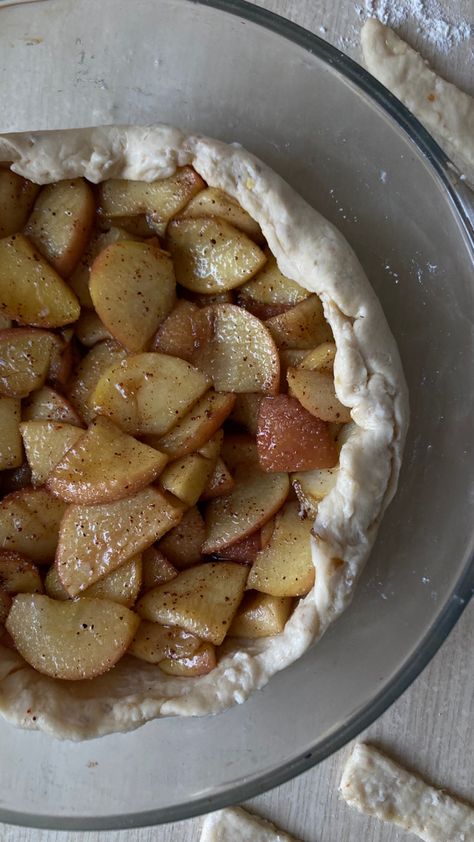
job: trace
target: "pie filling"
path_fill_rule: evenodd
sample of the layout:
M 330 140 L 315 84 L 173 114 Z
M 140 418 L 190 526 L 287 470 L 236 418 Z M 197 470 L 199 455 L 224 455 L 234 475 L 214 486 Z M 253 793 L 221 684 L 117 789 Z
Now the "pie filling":
M 319 297 L 282 274 L 257 222 L 229 195 L 207 184 L 191 166 L 183 166 L 171 176 L 151 182 L 111 179 L 94 186 L 82 177 L 40 187 L 5 168 L 0 170 L 0 605 L 0 643 L 13 648 L 37 671 L 57 679 L 90 679 L 111 669 L 126 653 L 153 665 L 164 674 L 186 678 L 208 674 L 218 665 L 224 640 L 265 638 L 280 634 L 300 599 L 314 587 L 315 571 L 311 550 L 311 530 L 319 503 L 336 484 L 340 449 L 350 429 L 351 414 L 336 396 L 333 369 L 336 346 Z

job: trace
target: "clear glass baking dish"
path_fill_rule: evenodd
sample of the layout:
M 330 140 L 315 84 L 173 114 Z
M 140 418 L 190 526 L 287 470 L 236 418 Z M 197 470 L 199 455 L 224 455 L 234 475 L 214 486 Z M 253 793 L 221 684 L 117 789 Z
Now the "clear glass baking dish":
M 245 145 L 267 162 L 342 230 L 357 252 L 379 296 L 399 344 L 410 389 L 412 417 L 400 489 L 383 522 L 377 542 L 350 609 L 312 650 L 243 705 L 216 717 L 155 721 L 128 735 L 115 735 L 82 744 L 62 743 L 38 733 L 17 731 L 0 721 L 0 821 L 40 827 L 77 830 L 119 828 L 175 821 L 249 798 L 300 773 L 332 753 L 372 722 L 403 692 L 440 646 L 465 606 L 473 588 L 473 483 L 474 352 L 470 320 L 474 311 L 472 205 L 470 194 L 437 145 L 401 104 L 347 57 L 315 36 L 282 19 L 238 0 L 102 0 L 51 1 L 0 9 L 0 65 L 3 73 L 0 132 L 118 123 L 166 122 Z

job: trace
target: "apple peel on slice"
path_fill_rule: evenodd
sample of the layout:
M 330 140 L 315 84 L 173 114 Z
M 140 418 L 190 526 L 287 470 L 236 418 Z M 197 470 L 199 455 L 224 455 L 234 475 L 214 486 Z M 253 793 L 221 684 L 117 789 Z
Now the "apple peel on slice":
M 338 452 L 327 423 L 308 412 L 295 398 L 282 394 L 265 399 L 261 402 L 257 433 L 257 442 L 259 462 L 264 471 L 304 471 L 319 468 L 333 468 L 338 461 Z

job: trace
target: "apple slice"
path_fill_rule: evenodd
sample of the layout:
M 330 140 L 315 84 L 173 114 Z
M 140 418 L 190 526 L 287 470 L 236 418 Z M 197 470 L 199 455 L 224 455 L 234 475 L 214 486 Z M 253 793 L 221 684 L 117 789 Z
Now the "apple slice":
M 303 407 L 314 416 L 328 422 L 345 423 L 351 420 L 350 408 L 343 405 L 336 396 L 332 375 L 328 373 L 300 368 L 288 368 L 287 377 L 290 395 L 295 396 Z
M 252 239 L 258 242 L 262 242 L 263 236 L 259 224 L 242 208 L 238 202 L 222 190 L 212 187 L 207 187 L 195 196 L 186 206 L 180 216 L 187 218 L 218 217 L 225 220 L 236 228 L 243 232 Z
M 194 292 L 208 294 L 233 289 L 251 278 L 264 264 L 266 260 L 264 252 L 246 235 L 223 219 L 215 218 L 180 218 L 170 222 L 167 229 L 167 245 L 171 253 L 175 268 L 177 281 L 186 288 Z
M 4 625 L 7 619 L 11 606 L 12 600 L 11 596 L 4 591 L 0 589 L 0 637 L 3 630 Z
M 235 433 L 237 434 L 225 434 L 221 449 L 221 455 L 225 463 L 232 473 L 242 466 L 246 465 L 251 468 L 258 469 L 259 465 L 259 460 L 256 439 L 248 434 Z
M 19 398 L 26 397 L 33 391 L 41 387 L 46 379 L 53 354 L 60 340 L 57 336 L 47 331 L 30 328 L 13 328 L 0 331 L 0 395 Z
M 293 602 L 292 597 L 277 597 L 255 591 L 250 591 L 245 595 L 229 630 L 228 636 L 255 639 L 276 635 L 282 632 L 291 613 Z
M 333 339 L 331 328 L 324 319 L 324 314 L 321 302 L 317 295 L 310 295 L 309 297 L 297 304 L 289 310 L 266 320 L 265 325 L 273 337 L 279 349 L 311 349 L 325 341 L 329 341 Z
M 310 292 L 302 287 L 297 283 L 283 275 L 279 269 L 275 257 L 267 250 L 267 262 L 254 278 L 241 286 L 238 292 L 239 305 L 248 308 L 253 312 L 252 308 L 258 306 L 262 307 L 283 306 L 285 310 L 310 297 Z
M 0 311 L 5 315 L 21 323 L 46 328 L 58 327 L 76 321 L 80 314 L 80 307 L 76 297 L 70 288 L 24 235 L 17 234 L 0 241 Z
M 195 364 L 209 375 L 217 391 L 222 392 L 247 393 L 251 392 L 272 394 L 278 391 L 280 372 L 279 358 L 277 349 L 271 335 L 261 321 L 245 310 L 235 305 L 223 304 L 209 307 L 208 312 L 212 327 L 212 338 L 204 348 L 196 354 Z
M 174 626 L 168 626 L 157 623 L 142 620 L 134 638 L 127 652 L 149 663 L 156 664 L 167 658 L 177 658 L 190 657 L 200 648 L 202 643 L 200 639 L 187 631 Z
M 19 593 L 43 593 L 43 584 L 40 576 L 37 567 L 22 554 L 8 550 L 0 550 L 0 589 L 11 595 Z
M 254 562 L 258 552 L 262 549 L 261 536 L 261 530 L 258 530 L 242 540 L 227 547 L 220 549 L 216 555 L 219 559 L 244 564 L 251 564 Z
M 142 584 L 145 592 L 156 586 L 170 581 L 175 578 L 178 572 L 176 569 L 161 551 L 157 547 L 153 546 L 143 552 L 142 557 Z
M 67 502 L 91 504 L 116 501 L 133 494 L 153 482 L 161 472 L 168 459 L 165 455 L 124 433 L 107 418 L 97 417 L 91 424 L 87 432 L 74 442 L 62 459 L 55 464 L 47 479 L 47 487 L 54 494 Z
M 336 346 L 334 342 L 323 342 L 314 349 L 304 356 L 302 360 L 297 363 L 295 362 L 290 363 L 290 366 L 316 371 L 327 373 L 332 375 L 334 361 L 336 354 Z
M 180 627 L 211 643 L 218 645 L 222 643 L 243 595 L 247 578 L 247 568 L 242 565 L 223 562 L 198 565 L 183 571 L 170 583 L 161 585 L 146 594 L 137 605 L 137 611 L 143 618 L 151 621 Z
M 217 498 L 208 504 L 205 515 L 206 529 L 206 539 L 202 548 L 203 553 L 208 554 L 218 553 L 221 549 L 242 540 L 265 524 L 283 504 L 289 491 L 289 481 L 287 473 L 264 473 L 258 468 L 244 465 L 236 471 L 234 488 L 229 495 Z
M 132 234 L 120 227 L 113 226 L 103 232 L 95 232 L 89 241 L 87 248 L 83 253 L 74 271 L 67 281 L 77 296 L 81 306 L 91 310 L 93 306 L 89 288 L 90 269 L 95 259 L 103 249 L 115 242 L 126 240 L 132 240 L 136 239 Z
M 202 548 L 205 538 L 205 527 L 203 519 L 197 507 L 193 507 L 185 512 L 180 523 L 166 534 L 159 544 L 159 548 L 174 566 L 180 569 L 199 563 L 202 555 Z
M 21 437 L 19 430 L 19 425 L 21 418 L 21 403 L 19 399 L 10 397 L 0 397 L 0 428 L 1 432 L 0 445 L 0 471 L 18 467 L 22 464 L 23 456 Z
M 27 421 L 20 424 L 20 430 L 27 458 L 31 469 L 32 485 L 36 486 L 44 484 L 49 474 L 74 444 L 84 436 L 84 430 L 76 426 L 62 423 L 42 420 Z
M 5 238 L 22 230 L 27 220 L 40 187 L 7 169 L 0 169 L 0 238 Z
M 173 504 L 157 489 L 150 486 L 131 497 L 111 503 L 92 505 L 72 505 L 68 507 L 61 523 L 56 559 L 56 564 L 62 584 L 70 596 L 76 596 L 100 579 L 119 567 L 133 556 L 145 549 L 180 521 L 183 509 Z
M 37 198 L 31 215 L 25 228 L 25 232 L 40 252 L 59 274 L 67 277 L 73 270 L 86 247 L 94 221 L 95 203 L 91 188 L 83 177 L 72 180 L 63 180 L 43 187 Z
M 113 338 L 110 332 L 105 326 L 95 311 L 89 310 L 82 310 L 81 315 L 75 326 L 75 334 L 82 345 L 91 348 L 99 342 L 105 340 L 109 340 Z
M 259 411 L 262 398 L 262 394 L 243 393 L 237 395 L 235 403 L 230 419 L 239 425 L 245 427 L 252 436 L 255 436 L 257 432 Z
M 92 678 L 105 672 L 115 665 L 128 648 L 139 625 L 139 617 L 124 607 L 108 600 L 84 598 L 76 601 L 55 601 L 44 595 L 24 594 L 15 597 L 5 626 L 13 640 L 18 651 L 26 661 L 39 672 L 57 679 L 76 680 Z
M 233 490 L 235 483 L 227 467 L 222 459 L 218 458 L 213 471 L 201 495 L 201 500 L 206 501 L 229 494 Z
M 284 393 L 288 391 L 287 376 L 288 367 L 298 367 L 308 354 L 308 351 L 303 349 L 280 349 L 280 392 Z
M 172 176 L 150 182 L 121 179 L 110 179 L 99 185 L 100 212 L 104 215 L 110 217 L 135 216 L 143 214 L 147 215 L 149 223 L 158 234 L 163 235 L 168 221 L 186 205 L 192 197 L 206 186 L 202 178 L 188 165 L 177 170 Z
M 196 677 L 208 674 L 217 666 L 217 661 L 215 649 L 213 645 L 209 643 L 203 643 L 197 651 L 193 655 L 177 659 L 171 658 L 165 659 L 159 663 L 159 668 L 168 675 L 183 677 Z
M 197 503 L 212 474 L 216 460 L 208 459 L 197 452 L 183 457 L 169 464 L 163 471 L 160 478 L 160 485 L 188 506 L 192 506 Z
M 166 453 L 172 458 L 179 458 L 195 451 L 204 446 L 219 429 L 229 415 L 235 402 L 235 396 L 231 394 L 217 393 L 211 389 L 195 404 L 188 414 L 183 417 L 163 438 L 147 438 L 146 441 Z
M 223 429 L 221 428 L 214 433 L 209 440 L 198 449 L 198 453 L 215 463 L 219 457 L 223 443 L 224 433 Z
M 21 553 L 36 563 L 49 563 L 54 557 L 57 545 L 60 524 L 65 510 L 65 504 L 51 495 L 45 489 L 35 489 L 27 487 L 12 493 L 5 497 L 0 504 L 0 547 Z
M 97 413 L 108 416 L 124 430 L 132 435 L 164 435 L 187 413 L 207 390 L 210 384 L 209 378 L 188 363 L 176 357 L 155 353 L 145 353 L 132 356 L 115 365 L 103 374 L 98 383 L 90 400 Z
M 315 574 L 311 551 L 311 532 L 313 519 L 299 516 L 299 503 L 291 502 L 287 503 L 276 519 L 272 538 L 266 547 L 258 554 L 249 574 L 247 587 L 278 597 L 295 597 L 307 594 L 314 584 Z
M 333 468 L 338 462 L 338 451 L 327 424 L 307 411 L 296 399 L 285 395 L 279 395 L 271 398 L 264 398 L 261 405 L 258 425 L 257 438 L 258 456 L 261 467 L 265 471 L 273 472 L 288 471 L 288 472 L 312 470 L 318 468 Z
M 103 599 L 107 599 L 130 608 L 134 605 L 140 591 L 142 582 L 142 570 L 141 555 L 133 557 L 111 573 L 82 592 L 81 597 L 87 597 Z M 47 595 L 56 600 L 69 600 L 70 596 L 61 583 L 56 567 L 52 565 L 45 578 L 45 588 Z
M 86 423 L 90 423 L 97 413 L 92 407 L 90 399 L 103 374 L 127 357 L 126 351 L 113 341 L 105 341 L 94 346 L 78 365 L 74 377 L 68 387 L 68 395 L 72 404 Z
M 162 322 L 171 313 L 176 299 L 174 271 L 172 262 L 168 254 L 162 251 L 155 244 L 130 241 L 123 241 L 110 245 L 99 253 L 91 268 L 89 287 L 95 310 L 106 327 L 118 342 L 131 352 L 135 353 L 144 350 Z
M 192 363 L 196 353 L 211 339 L 211 326 L 205 312 L 192 302 L 180 299 L 171 313 L 160 326 L 151 346 L 152 350 L 178 357 Z
M 336 484 L 338 472 L 338 467 L 333 468 L 299 472 L 292 474 L 291 479 L 292 484 L 299 501 L 305 512 L 314 517 L 316 514 L 319 502 L 329 493 Z
M 156 231 L 149 225 L 147 217 L 144 213 L 134 216 L 131 215 L 108 217 L 100 215 L 99 220 L 99 224 L 102 230 L 106 232 L 114 227 L 118 230 L 122 230 L 124 234 L 129 235 L 121 239 L 148 239 L 156 236 Z
M 45 386 L 30 394 L 22 403 L 22 415 L 23 421 L 31 421 L 48 420 L 80 427 L 82 426 L 82 420 L 69 401 L 57 391 L 48 386 Z

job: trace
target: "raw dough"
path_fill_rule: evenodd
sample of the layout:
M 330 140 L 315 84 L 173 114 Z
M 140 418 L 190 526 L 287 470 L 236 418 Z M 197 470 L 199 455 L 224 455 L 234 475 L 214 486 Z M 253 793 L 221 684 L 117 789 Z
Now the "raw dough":
M 426 784 L 421 778 L 409 772 L 369 745 L 357 744 L 345 767 L 340 787 L 341 795 L 347 803 L 362 812 L 396 824 L 406 830 L 417 835 L 426 842 L 468 842 L 474 840 L 474 809 L 439 790 Z
M 108 673 L 90 681 L 69 683 L 51 680 L 28 667 L 16 653 L 0 647 L 0 713 L 19 726 L 42 729 L 61 738 L 86 739 L 114 731 L 129 730 L 158 715 L 196 715 L 216 713 L 245 700 L 252 691 L 265 685 L 273 674 L 295 661 L 347 606 L 374 541 L 380 520 L 396 489 L 408 419 L 407 392 L 398 352 L 378 301 L 353 252 L 341 234 L 264 164 L 239 146 L 185 134 L 168 126 L 144 127 L 114 127 L 0 136 L 0 161 L 13 161 L 12 170 L 41 183 L 82 176 L 96 182 L 112 176 L 150 181 L 173 173 L 178 165 L 192 164 L 209 184 L 227 191 L 258 221 L 283 273 L 319 295 L 336 340 L 335 381 L 339 400 L 352 408 L 353 430 L 341 452 L 337 484 L 320 505 L 314 528 L 313 557 L 316 570 L 316 586 L 300 603 L 280 635 L 243 644 L 228 641 L 218 667 L 207 676 L 184 680 L 165 676 L 158 668 L 128 656 Z
M 279 830 L 271 823 L 248 813 L 240 807 L 226 809 L 207 815 L 204 820 L 200 842 L 299 842 L 294 838 Z
M 365 22 L 361 32 L 361 41 L 365 63 L 369 71 L 410 109 L 425 127 L 432 133 L 468 180 L 474 187 L 474 99 L 432 71 L 422 56 L 409 46 L 389 28 L 373 17 Z

